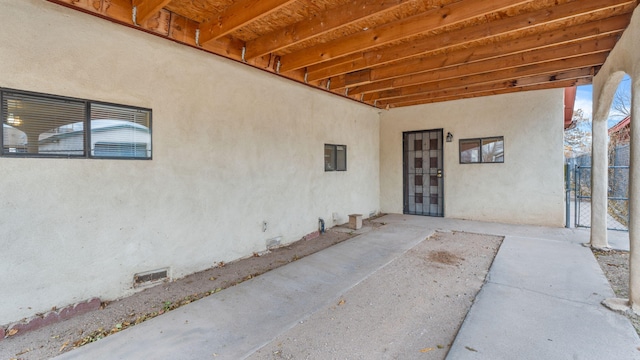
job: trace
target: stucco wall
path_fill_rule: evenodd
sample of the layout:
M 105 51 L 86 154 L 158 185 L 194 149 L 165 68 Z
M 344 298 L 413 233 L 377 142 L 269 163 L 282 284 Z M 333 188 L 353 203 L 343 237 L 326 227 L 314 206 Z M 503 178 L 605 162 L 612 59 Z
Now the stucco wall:
M 563 178 L 563 90 L 559 89 L 512 94 L 401 108 L 382 113 L 380 133 L 380 158 L 381 208 L 383 212 L 403 213 L 403 189 L 402 140 L 403 132 L 419 130 L 444 129 L 444 134 L 451 132 L 454 136 L 453 142 L 444 144 L 444 193 L 445 217 L 489 221 L 556 226 L 562 226 L 564 221 Z M 504 135 L 505 157 L 504 163 L 488 164 L 459 164 L 458 139 L 486 137 Z
M 0 325 L 50 309 L 97 296 L 108 300 L 131 293 L 134 273 L 167 267 L 174 278 L 264 250 L 267 239 L 282 236 L 282 243 L 292 242 L 316 230 L 319 217 L 324 217 L 332 227 L 332 213 L 338 213 L 338 222 L 347 222 L 347 214 L 379 211 L 379 116 L 376 110 L 227 60 L 40 0 L 0 0 L 0 86 L 149 108 L 153 109 L 153 161 L 131 161 L 70 159 L 0 158 L 0 230 L 0 263 L 3 271 L 0 281 Z M 348 145 L 348 172 L 323 172 L 323 143 Z M 268 221 L 267 231 L 263 233 L 262 221 Z

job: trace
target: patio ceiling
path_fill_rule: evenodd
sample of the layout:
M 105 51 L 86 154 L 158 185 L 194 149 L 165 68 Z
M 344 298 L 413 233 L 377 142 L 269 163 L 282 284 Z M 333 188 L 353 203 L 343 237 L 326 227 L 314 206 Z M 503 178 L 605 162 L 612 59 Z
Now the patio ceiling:
M 628 24 L 638 0 L 290 0 L 48 0 L 235 60 L 380 108 L 389 108 L 530 90 L 567 87 L 589 84 Z

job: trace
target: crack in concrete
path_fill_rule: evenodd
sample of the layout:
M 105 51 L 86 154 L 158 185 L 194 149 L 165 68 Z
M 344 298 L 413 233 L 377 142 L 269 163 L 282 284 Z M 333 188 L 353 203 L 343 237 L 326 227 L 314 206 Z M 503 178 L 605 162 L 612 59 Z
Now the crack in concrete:
M 552 298 L 566 301 L 579 304 L 590 305 L 600 308 L 601 306 L 600 302 L 594 303 L 572 299 L 562 297 L 540 291 L 525 288 L 497 282 L 494 282 L 488 279 L 486 283 L 488 283 L 506 287 L 511 288 L 542 295 Z

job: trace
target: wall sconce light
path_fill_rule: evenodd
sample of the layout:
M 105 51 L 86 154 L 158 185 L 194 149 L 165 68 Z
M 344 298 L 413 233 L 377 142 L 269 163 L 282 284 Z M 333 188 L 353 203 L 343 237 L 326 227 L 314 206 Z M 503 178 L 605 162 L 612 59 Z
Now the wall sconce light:
M 448 132 L 446 138 L 446 142 L 452 142 L 453 138 L 453 134 L 450 132 Z

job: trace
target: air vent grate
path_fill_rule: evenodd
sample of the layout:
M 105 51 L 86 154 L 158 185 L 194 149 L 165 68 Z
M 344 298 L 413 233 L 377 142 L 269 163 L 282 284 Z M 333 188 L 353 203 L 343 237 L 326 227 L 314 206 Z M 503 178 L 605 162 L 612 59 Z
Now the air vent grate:
M 136 274 L 134 276 L 134 285 L 138 286 L 156 282 L 162 280 L 168 279 L 168 269 L 160 269 Z

